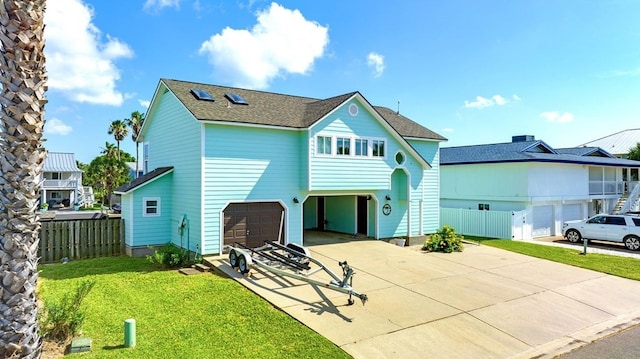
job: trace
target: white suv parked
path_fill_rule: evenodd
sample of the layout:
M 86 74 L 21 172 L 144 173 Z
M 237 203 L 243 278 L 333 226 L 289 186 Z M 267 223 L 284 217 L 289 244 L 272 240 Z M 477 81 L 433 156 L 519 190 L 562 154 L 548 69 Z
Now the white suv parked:
M 600 214 L 585 220 L 568 221 L 563 223 L 562 233 L 564 237 L 571 242 L 579 242 L 585 239 L 624 243 L 626 247 L 631 250 L 640 250 L 640 217 L 629 215 L 614 215 Z

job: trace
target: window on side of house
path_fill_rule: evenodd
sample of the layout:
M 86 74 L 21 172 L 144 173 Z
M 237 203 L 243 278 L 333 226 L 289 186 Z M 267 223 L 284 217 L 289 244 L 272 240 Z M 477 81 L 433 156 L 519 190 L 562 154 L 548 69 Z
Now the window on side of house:
M 143 171 L 144 173 L 148 173 L 149 169 L 148 171 L 149 150 L 149 143 L 144 143 L 143 146 Z
M 57 191 L 53 191 L 52 193 L 51 191 L 51 199 L 62 199 L 62 193 Z
M 51 179 L 54 180 L 61 180 L 62 178 L 62 174 L 59 172 L 52 172 L 51 175 Z
M 333 139 L 329 136 L 317 136 L 316 145 L 316 153 L 318 154 L 327 155 L 331 155 L 332 153 L 332 148 L 331 144 Z
M 384 157 L 385 155 L 385 141 L 383 140 L 372 140 L 372 156 L 375 157 Z
M 367 157 L 368 155 L 368 140 L 366 139 L 356 139 L 355 142 L 355 155 L 358 156 L 362 156 Z
M 351 139 L 349 138 L 344 138 L 340 137 L 338 138 L 337 139 L 337 154 L 340 155 L 350 155 L 351 151 L 350 152 L 351 143 Z
M 150 197 L 146 198 L 143 198 L 143 217 L 151 217 L 160 216 L 161 212 L 160 199 L 159 197 Z

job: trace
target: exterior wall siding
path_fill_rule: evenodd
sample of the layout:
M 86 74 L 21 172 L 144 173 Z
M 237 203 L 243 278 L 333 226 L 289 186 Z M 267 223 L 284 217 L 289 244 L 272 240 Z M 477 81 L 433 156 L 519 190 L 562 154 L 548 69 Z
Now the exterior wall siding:
M 308 134 L 309 162 L 309 176 L 310 190 L 386 190 L 390 189 L 390 175 L 396 165 L 394 156 L 396 152 L 402 148 L 401 144 L 392 137 L 384 127 L 355 100 L 348 102 L 326 118 L 312 127 Z M 385 158 L 362 158 L 354 156 L 332 156 L 316 155 L 316 135 L 339 137 L 386 139 Z M 351 116 L 348 111 L 350 104 L 355 104 L 359 107 L 358 116 Z M 351 148 L 351 153 L 355 152 L 355 148 Z M 335 137 L 333 145 L 335 150 Z M 364 172 L 367 176 L 361 176 Z
M 419 227 L 420 223 L 417 221 L 412 222 L 412 226 L 411 230 L 412 234 L 424 234 L 435 233 L 440 226 L 440 188 L 441 186 L 439 142 L 426 140 L 412 140 L 408 141 L 422 156 L 431 166 L 431 168 L 422 170 L 422 176 L 419 183 L 414 181 L 415 190 L 412 195 L 411 202 L 411 212 L 418 218 L 422 212 L 422 231 Z
M 300 132 L 294 131 L 210 124 L 205 127 L 204 190 L 204 215 L 207 219 L 204 229 L 204 253 L 217 253 L 221 251 L 220 244 L 224 224 L 221 217 L 226 206 L 232 202 L 245 202 L 280 201 L 288 215 L 285 218 L 287 238 L 302 245 L 302 212 L 300 208 L 305 197 L 304 193 L 300 190 L 299 173 L 302 154 L 299 150 Z M 301 203 L 293 203 L 293 197 L 297 197 Z
M 123 196 L 123 210 L 128 209 L 130 212 L 133 225 L 131 229 L 133 236 L 133 240 L 130 238 L 125 238 L 125 243 L 132 246 L 162 245 L 173 241 L 172 234 L 177 232 L 177 225 L 172 227 L 171 217 L 173 180 L 171 172 L 139 188 L 130 194 Z M 144 209 L 144 198 L 160 198 L 160 215 L 156 217 L 146 217 L 143 215 Z M 125 228 L 127 228 L 127 222 L 125 218 Z
M 179 234 L 177 229 L 180 221 L 185 214 L 188 218 L 189 250 L 201 252 L 201 166 L 201 130 L 202 124 L 195 120 L 171 92 L 166 92 L 158 98 L 148 128 L 145 132 L 143 141 L 149 145 L 149 170 L 164 166 L 174 166 L 173 187 L 168 190 L 172 197 L 173 208 L 165 207 L 171 215 L 167 220 L 169 224 L 171 239 L 173 243 L 179 244 L 185 238 Z

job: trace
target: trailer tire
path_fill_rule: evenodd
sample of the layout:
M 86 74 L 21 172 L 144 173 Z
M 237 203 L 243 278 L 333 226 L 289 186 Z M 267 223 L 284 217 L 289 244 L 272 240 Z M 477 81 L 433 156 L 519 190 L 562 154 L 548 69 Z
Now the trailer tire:
M 229 254 L 229 262 L 232 268 L 234 268 L 234 269 L 238 267 L 238 264 L 239 260 L 237 251 L 234 249 L 232 249 Z
M 240 254 L 238 258 L 238 268 L 240 272 L 241 273 L 247 277 L 250 270 L 249 266 L 247 262 L 248 262 L 244 254 Z

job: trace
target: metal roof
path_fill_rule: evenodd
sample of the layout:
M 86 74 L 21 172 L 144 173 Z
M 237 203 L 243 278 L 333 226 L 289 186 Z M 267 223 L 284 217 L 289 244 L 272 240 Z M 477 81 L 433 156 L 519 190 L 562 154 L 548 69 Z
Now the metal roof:
M 619 156 L 623 156 L 625 155 L 640 142 L 640 128 L 635 129 L 629 129 L 618 132 L 580 145 L 579 147 L 599 147 L 612 154 Z
M 48 152 L 44 162 L 43 168 L 43 172 L 82 172 L 77 166 L 74 153 Z
M 553 149 L 542 141 L 527 141 L 480 145 L 440 148 L 440 163 L 444 166 L 449 165 L 517 162 L 543 162 L 566 163 L 607 166 L 640 168 L 640 161 L 636 161 L 617 158 L 598 148 L 575 148 Z
M 130 192 L 136 188 L 144 185 L 151 181 L 164 175 L 171 172 L 173 169 L 172 165 L 171 167 L 160 167 L 137 178 L 132 181 L 122 185 L 112 191 L 117 194 L 124 194 Z

